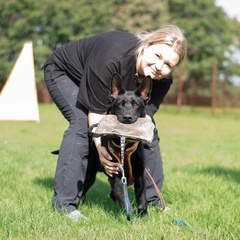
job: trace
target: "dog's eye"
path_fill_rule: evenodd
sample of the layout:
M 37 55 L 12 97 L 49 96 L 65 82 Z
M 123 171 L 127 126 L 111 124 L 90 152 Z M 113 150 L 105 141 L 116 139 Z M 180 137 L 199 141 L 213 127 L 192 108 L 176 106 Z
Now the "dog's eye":
M 120 107 L 124 107 L 125 105 L 125 101 L 120 101 L 122 102 L 119 102 L 118 106 Z
M 132 104 L 133 107 L 138 107 L 140 105 L 135 101 L 133 99 Z

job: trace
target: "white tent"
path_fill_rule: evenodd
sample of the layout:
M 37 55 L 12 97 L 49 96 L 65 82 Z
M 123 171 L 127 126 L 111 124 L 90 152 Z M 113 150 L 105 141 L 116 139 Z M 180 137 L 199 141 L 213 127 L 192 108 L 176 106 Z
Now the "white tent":
M 33 56 L 33 51 L 32 42 L 26 42 L 23 47 L 20 53 L 12 71 L 1 92 L 0 97 L 0 121 L 34 121 L 38 122 L 40 121 L 38 105 L 37 94 L 35 80 L 35 76 Z

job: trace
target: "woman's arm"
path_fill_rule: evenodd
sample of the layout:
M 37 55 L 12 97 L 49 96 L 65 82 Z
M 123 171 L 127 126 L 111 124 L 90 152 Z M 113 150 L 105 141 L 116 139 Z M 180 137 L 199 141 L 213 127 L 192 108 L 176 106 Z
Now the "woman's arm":
M 105 170 L 108 175 L 112 177 L 114 173 L 115 174 L 118 174 L 118 167 L 119 163 L 116 163 L 111 161 L 112 159 L 110 155 L 107 151 L 106 148 L 101 145 L 101 139 L 100 137 L 98 138 L 93 138 L 93 140 L 96 146 L 96 150 L 97 149 L 100 161 Z M 88 117 L 89 125 L 90 126 L 99 122 L 106 114 L 106 112 L 101 114 L 96 113 L 89 111 Z
M 153 80 L 153 85 L 152 89 L 151 98 L 146 107 L 147 113 L 150 117 L 154 117 L 152 116 L 158 111 L 159 107 L 163 100 L 165 96 L 168 92 L 173 81 L 173 79 L 170 75 L 169 77 L 161 80 Z

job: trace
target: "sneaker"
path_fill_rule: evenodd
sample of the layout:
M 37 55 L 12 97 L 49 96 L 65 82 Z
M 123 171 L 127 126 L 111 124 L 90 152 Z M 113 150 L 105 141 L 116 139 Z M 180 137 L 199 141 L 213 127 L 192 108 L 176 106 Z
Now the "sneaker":
M 172 210 L 171 209 L 171 208 L 167 206 L 166 206 L 164 210 L 163 209 L 164 212 Z
M 75 210 L 71 212 L 67 215 L 73 222 L 77 222 L 79 219 L 87 220 L 87 217 L 86 217 L 77 210 Z
M 154 207 L 159 207 L 161 210 L 166 211 L 170 211 L 171 210 L 166 204 L 165 209 L 162 209 L 161 201 L 159 200 L 156 201 L 148 202 L 148 205 Z

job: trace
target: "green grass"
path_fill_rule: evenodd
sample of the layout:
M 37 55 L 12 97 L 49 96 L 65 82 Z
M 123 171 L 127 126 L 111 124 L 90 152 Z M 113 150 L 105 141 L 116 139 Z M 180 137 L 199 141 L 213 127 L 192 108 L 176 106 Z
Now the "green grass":
M 53 150 L 58 149 L 62 136 L 67 124 L 54 105 L 40 105 L 41 123 L 25 122 L 0 122 L 0 180 L 0 239 L 62 239 L 90 239 L 135 240 L 168 239 L 172 240 L 185 239 L 240 239 L 240 154 L 239 150 L 240 134 L 240 111 L 224 111 L 218 110 L 213 117 L 209 109 L 195 109 L 183 108 L 180 114 L 176 114 L 176 108 L 172 106 L 163 106 L 156 116 L 156 120 L 161 140 L 161 147 L 163 158 L 165 177 L 164 187 L 162 192 L 171 211 L 163 212 L 153 207 L 149 208 L 149 216 L 141 220 L 137 219 L 129 223 L 117 204 L 108 197 L 110 189 L 105 175 L 98 174 L 97 180 L 93 188 L 88 193 L 86 202 L 78 208 L 90 219 L 75 224 L 65 217 L 51 210 L 51 200 L 53 192 L 53 180 L 56 163 L 56 156 L 49 154 Z M 185 220 L 191 227 L 186 227 L 174 223 L 173 219 Z M 129 189 L 130 199 L 134 201 L 133 190 Z

